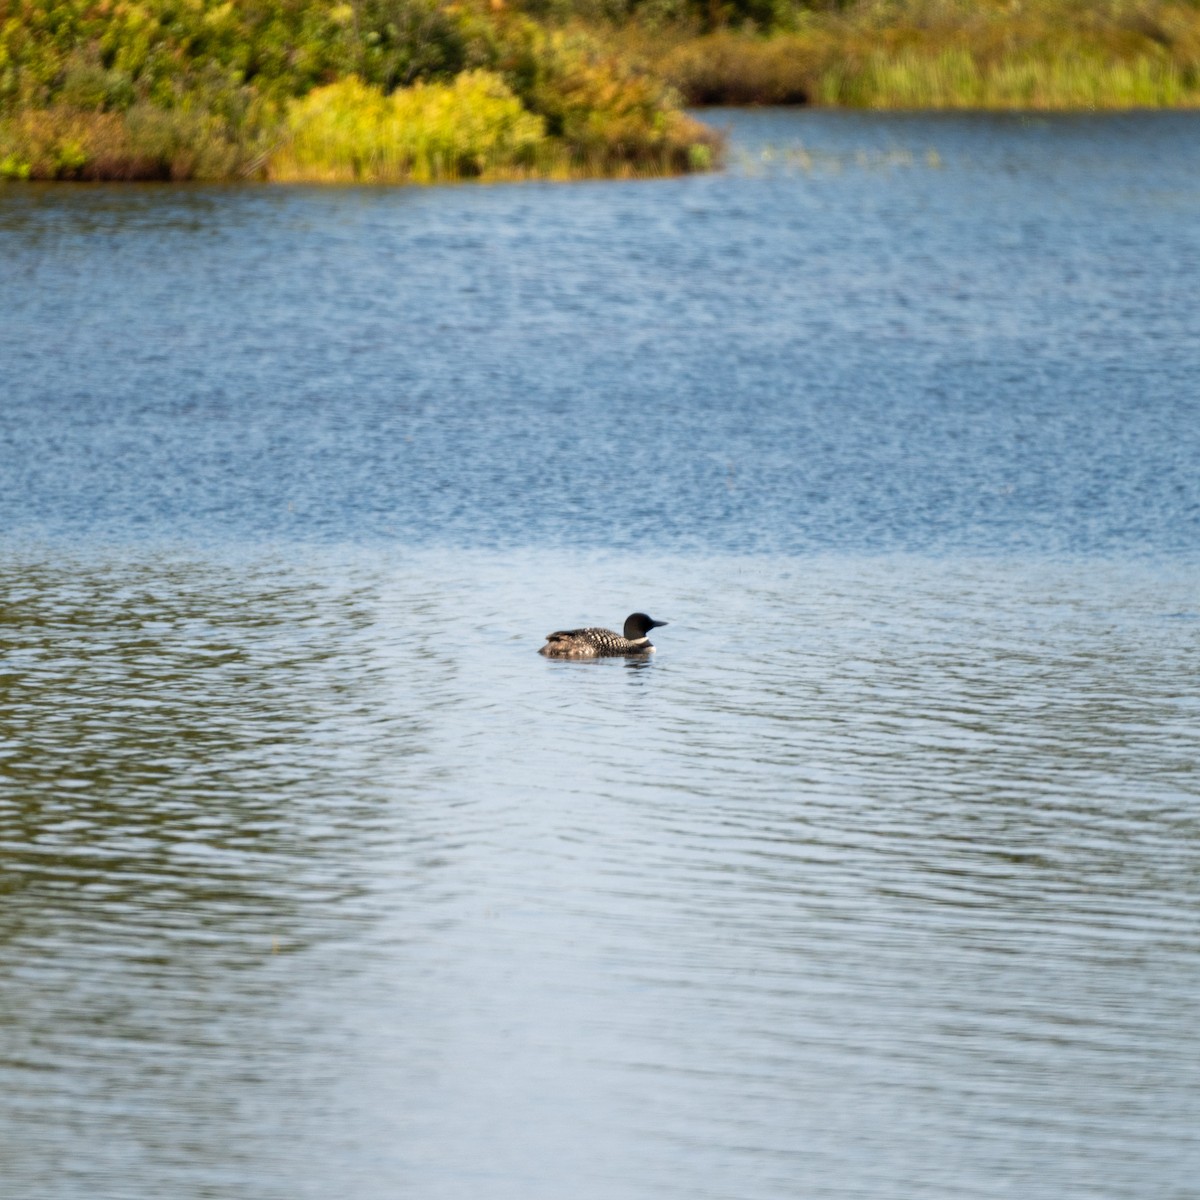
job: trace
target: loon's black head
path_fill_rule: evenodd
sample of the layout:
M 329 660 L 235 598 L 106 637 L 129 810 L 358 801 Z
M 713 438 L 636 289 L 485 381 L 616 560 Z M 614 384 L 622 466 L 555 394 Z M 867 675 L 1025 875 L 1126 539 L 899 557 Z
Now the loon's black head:
M 641 612 L 635 612 L 626 619 L 623 632 L 624 637 L 629 640 L 638 640 L 645 637 L 652 628 L 666 626 L 667 622 L 654 620 L 646 614 Z

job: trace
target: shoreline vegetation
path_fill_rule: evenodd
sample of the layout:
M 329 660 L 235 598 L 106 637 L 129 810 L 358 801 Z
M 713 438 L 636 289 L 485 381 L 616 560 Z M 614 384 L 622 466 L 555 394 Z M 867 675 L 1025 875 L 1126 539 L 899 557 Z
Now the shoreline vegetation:
M 903 110 L 1115 111 L 1135 109 L 1200 107 L 1200 0 L 860 0 L 848 4 L 801 12 L 777 24 L 768 37 L 747 28 L 722 28 L 662 42 L 654 55 L 664 77 L 693 105 L 797 104 Z
M 423 183 L 453 180 L 654 176 L 710 169 L 722 159 L 723 138 L 683 109 L 714 104 L 792 104 L 911 109 L 1109 110 L 1200 106 L 1200 0 L 341 0 L 0 0 L 0 179 L 87 180 L 238 180 Z

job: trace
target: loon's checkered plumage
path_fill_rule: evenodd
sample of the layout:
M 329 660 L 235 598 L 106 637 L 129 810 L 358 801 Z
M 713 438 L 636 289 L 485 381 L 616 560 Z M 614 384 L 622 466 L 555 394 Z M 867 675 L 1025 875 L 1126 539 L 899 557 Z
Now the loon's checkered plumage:
M 647 636 L 650 629 L 668 624 L 654 620 L 644 613 L 637 612 L 630 615 L 624 622 L 623 636 L 605 628 L 593 627 L 555 632 L 547 635 L 546 645 L 539 650 L 541 654 L 551 657 L 585 658 L 607 656 L 621 656 L 653 653 L 655 649 Z

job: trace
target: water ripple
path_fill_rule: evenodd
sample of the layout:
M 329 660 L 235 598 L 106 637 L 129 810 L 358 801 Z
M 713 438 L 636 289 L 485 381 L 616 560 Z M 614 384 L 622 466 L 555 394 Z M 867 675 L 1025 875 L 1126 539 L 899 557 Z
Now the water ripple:
M 1055 120 L 756 112 L 736 117 L 747 150 L 802 142 L 813 163 L 645 185 L 444 189 L 7 190 L 0 197 L 5 385 L 0 431 L 0 1146 L 6 1193 L 40 1200 L 384 1197 L 623 1198 L 878 1200 L 1127 1200 L 1192 1196 L 1200 1169 L 1198 651 L 1197 300 L 1196 142 L 1190 116 Z M 647 661 L 551 662 L 534 653 L 548 629 L 620 619 L 637 606 L 669 621 Z

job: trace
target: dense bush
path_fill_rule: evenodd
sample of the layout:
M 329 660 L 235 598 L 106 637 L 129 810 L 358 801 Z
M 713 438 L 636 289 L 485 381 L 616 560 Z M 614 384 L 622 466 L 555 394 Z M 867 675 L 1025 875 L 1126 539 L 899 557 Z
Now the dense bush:
M 623 165 L 655 171 L 684 170 L 709 163 L 719 144 L 714 134 L 678 110 L 676 96 L 658 75 L 632 65 L 594 37 L 579 30 L 548 30 L 526 19 L 504 24 L 501 61 L 514 89 L 530 110 L 545 118 L 548 135 L 561 141 L 577 168 L 589 173 L 612 173 Z
M 470 0 L 344 0 L 0 0 L 0 176 L 44 178 L 222 178 L 265 175 L 327 177 L 443 178 L 516 169 L 592 172 L 685 170 L 711 162 L 714 137 L 678 111 L 677 97 L 666 85 L 599 50 L 587 37 L 547 33 L 528 18 Z M 414 151 L 405 129 L 461 128 L 470 151 Z M 349 167 L 343 154 L 359 138 L 368 149 Z M 319 164 L 316 145 L 328 145 L 334 158 Z M 387 154 L 380 139 L 401 139 Z M 344 140 L 328 132 L 336 125 L 347 132 Z M 486 150 L 477 140 L 499 139 Z M 527 145 L 536 128 L 538 147 Z
M 544 120 L 526 110 L 500 77 L 482 70 L 462 73 L 449 83 L 422 83 L 387 94 L 353 76 L 312 91 L 288 107 L 288 140 L 269 165 L 272 177 L 279 179 L 375 180 L 397 182 L 463 178 L 531 169 L 544 142 Z
M 0 0 L 0 106 L 44 107 L 58 99 L 100 109 L 126 108 L 139 99 L 168 107 L 199 90 L 208 96 L 252 86 L 257 93 L 277 98 L 295 96 L 351 73 L 388 90 L 425 78 L 451 75 L 487 59 L 487 24 L 467 9 L 447 7 L 436 0 L 347 0 L 343 3 L 322 3 L 315 0 L 61 0 Z

